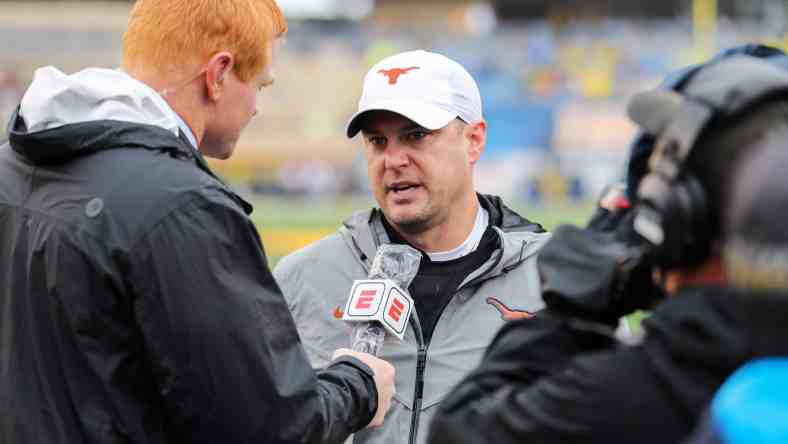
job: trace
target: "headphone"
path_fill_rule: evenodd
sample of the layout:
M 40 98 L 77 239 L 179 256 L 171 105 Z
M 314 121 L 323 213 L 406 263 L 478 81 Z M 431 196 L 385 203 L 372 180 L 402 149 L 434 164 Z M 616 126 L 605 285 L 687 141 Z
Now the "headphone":
M 700 181 L 685 165 L 698 137 L 715 114 L 713 109 L 698 101 L 685 99 L 678 93 L 664 91 L 651 96 L 636 96 L 630 104 L 630 115 L 647 112 L 639 109 L 650 104 L 645 101 L 671 101 L 669 108 L 677 111 L 668 121 L 658 125 L 666 127 L 657 132 L 659 136 L 649 160 L 649 170 L 638 186 L 634 223 L 635 231 L 650 242 L 654 247 L 653 251 L 657 264 L 666 269 L 682 267 L 697 262 L 708 254 L 710 246 L 710 214 L 708 202 Z M 654 127 L 655 122 L 647 122 Z
M 785 100 L 788 95 L 788 71 L 761 60 L 747 56 L 736 56 L 707 65 L 693 73 L 682 92 L 667 90 L 650 91 L 633 97 L 628 109 L 629 117 L 641 126 L 644 132 L 656 138 L 648 161 L 648 171 L 637 186 L 634 230 L 651 244 L 651 255 L 656 265 L 663 269 L 683 268 L 698 264 L 710 253 L 712 241 L 716 233 L 714 227 L 719 226 L 711 212 L 710 203 L 700 180 L 687 166 L 687 162 L 698 140 L 713 122 L 740 115 L 767 101 Z

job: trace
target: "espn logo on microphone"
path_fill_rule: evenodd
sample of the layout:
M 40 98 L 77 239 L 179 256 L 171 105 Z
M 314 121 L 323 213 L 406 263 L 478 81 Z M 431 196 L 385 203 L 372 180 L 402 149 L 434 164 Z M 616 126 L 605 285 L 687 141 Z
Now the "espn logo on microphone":
M 353 322 L 363 322 L 375 321 L 380 322 L 388 332 L 402 340 L 413 308 L 413 302 L 409 295 L 390 280 L 381 279 L 377 280 L 355 280 L 342 320 Z

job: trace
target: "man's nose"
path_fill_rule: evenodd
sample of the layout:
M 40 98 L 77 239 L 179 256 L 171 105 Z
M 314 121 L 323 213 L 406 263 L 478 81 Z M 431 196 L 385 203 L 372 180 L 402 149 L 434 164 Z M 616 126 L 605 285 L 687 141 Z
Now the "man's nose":
M 401 168 L 409 165 L 410 161 L 408 153 L 406 149 L 395 142 L 387 147 L 385 151 L 385 167 L 388 169 L 397 168 Z

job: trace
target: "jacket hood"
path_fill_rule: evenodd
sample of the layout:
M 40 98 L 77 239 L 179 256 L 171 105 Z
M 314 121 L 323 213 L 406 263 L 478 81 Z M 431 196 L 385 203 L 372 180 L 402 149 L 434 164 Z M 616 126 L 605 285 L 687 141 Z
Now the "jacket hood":
M 150 147 L 189 152 L 180 144 L 177 116 L 161 96 L 148 86 L 117 70 L 90 68 L 72 75 L 67 75 L 52 67 L 45 67 L 36 71 L 33 82 L 23 97 L 20 106 L 9 123 L 9 140 L 14 150 L 35 164 L 55 163 L 103 149 L 133 146 Z M 166 140 L 170 140 L 169 144 L 161 145 Z
M 525 232 L 544 233 L 545 229 L 539 224 L 526 219 L 504 204 L 502 199 L 499 196 L 487 195 L 477 193 L 480 204 L 490 215 L 490 223 L 506 232 Z
M 91 68 L 68 75 L 51 66 L 38 69 L 35 73 L 33 81 L 21 100 L 20 111 L 30 132 L 36 132 L 60 127 L 66 125 L 101 120 L 113 120 L 158 126 L 178 135 L 178 124 L 175 113 L 158 93 L 145 84 L 118 70 Z

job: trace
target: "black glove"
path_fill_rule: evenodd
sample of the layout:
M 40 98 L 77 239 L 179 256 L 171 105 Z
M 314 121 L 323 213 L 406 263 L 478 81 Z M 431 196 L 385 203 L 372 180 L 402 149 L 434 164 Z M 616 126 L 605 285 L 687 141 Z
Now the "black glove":
M 543 290 L 543 297 L 548 308 L 555 312 L 605 323 L 612 326 L 616 325 L 619 318 L 636 310 L 649 308 L 662 297 L 661 289 L 652 282 L 652 266 L 649 260 L 649 244 L 632 229 L 633 212 L 628 208 L 596 214 L 589 228 L 584 229 L 569 225 L 559 226 L 553 233 L 553 237 L 540 251 L 538 264 Z M 601 231 L 594 227 L 603 227 Z

